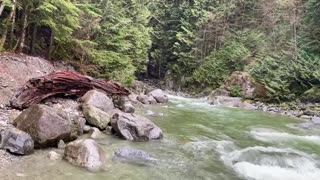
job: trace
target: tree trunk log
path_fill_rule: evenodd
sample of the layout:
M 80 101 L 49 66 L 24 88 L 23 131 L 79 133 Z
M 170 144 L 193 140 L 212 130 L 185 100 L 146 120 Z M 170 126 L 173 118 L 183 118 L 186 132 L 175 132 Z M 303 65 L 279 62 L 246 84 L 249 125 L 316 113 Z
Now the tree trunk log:
M 99 90 L 109 95 L 129 95 L 130 93 L 126 88 L 122 87 L 116 83 L 111 82 L 92 78 L 92 77 L 81 75 L 76 73 L 68 72 L 58 72 L 49 75 L 37 78 L 30 79 L 23 87 L 18 90 L 11 101 L 11 106 L 15 108 L 22 109 L 29 107 L 30 105 L 39 103 L 44 100 L 50 97 L 58 95 L 71 96 L 75 96 L 80 97 L 84 95 L 88 91 L 95 89 Z

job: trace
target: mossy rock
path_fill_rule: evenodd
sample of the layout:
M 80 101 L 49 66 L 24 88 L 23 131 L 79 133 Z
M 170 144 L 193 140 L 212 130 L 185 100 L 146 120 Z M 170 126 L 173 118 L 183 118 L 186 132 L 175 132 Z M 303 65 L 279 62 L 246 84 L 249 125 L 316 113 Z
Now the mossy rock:
M 314 87 L 305 92 L 301 95 L 300 99 L 305 102 L 320 102 L 320 87 Z

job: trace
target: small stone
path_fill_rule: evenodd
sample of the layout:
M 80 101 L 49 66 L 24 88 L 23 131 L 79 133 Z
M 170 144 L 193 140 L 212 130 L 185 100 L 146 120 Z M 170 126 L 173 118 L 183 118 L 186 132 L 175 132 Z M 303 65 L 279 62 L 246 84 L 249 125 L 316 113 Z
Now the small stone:
M 313 118 L 311 116 L 303 115 L 301 116 L 300 117 L 300 118 L 305 119 L 311 120 Z
M 63 140 L 59 140 L 58 145 L 57 144 L 58 149 L 65 149 L 66 145 L 64 141 Z
M 98 139 L 103 137 L 103 133 L 97 128 L 93 127 L 92 129 L 91 127 L 91 133 L 90 138 L 94 139 Z
M 51 151 L 48 153 L 48 157 L 49 159 L 54 161 L 62 159 L 62 155 L 59 154 L 53 151 Z
M 91 126 L 87 125 L 85 125 L 83 129 L 83 131 L 85 134 L 90 133 L 90 132 L 92 128 Z

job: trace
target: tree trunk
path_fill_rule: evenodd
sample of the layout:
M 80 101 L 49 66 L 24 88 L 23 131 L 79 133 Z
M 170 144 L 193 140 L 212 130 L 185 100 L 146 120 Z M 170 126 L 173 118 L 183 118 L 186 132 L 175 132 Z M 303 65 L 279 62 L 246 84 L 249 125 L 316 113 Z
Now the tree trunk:
M 24 51 L 23 50 L 25 43 L 26 30 L 28 23 L 28 5 L 25 10 L 23 22 L 23 26 L 22 31 L 21 40 L 19 50 L 20 53 Z
M 5 2 L 2 2 L 1 6 L 0 7 L 0 17 L 3 11 L 5 6 Z
M 53 48 L 54 34 L 52 30 L 51 33 L 49 47 L 48 59 L 51 60 L 52 48 Z
M 14 43 L 13 39 L 14 35 L 15 24 L 16 16 L 16 6 L 17 0 L 13 0 L 13 4 L 12 9 L 13 13 L 11 26 L 10 39 L 10 48 L 13 48 L 13 43 Z
M 96 89 L 106 94 L 111 96 L 116 95 L 125 96 L 131 94 L 126 88 L 122 87 L 116 83 L 108 81 L 97 79 L 79 74 L 70 72 L 57 72 L 49 75 L 37 78 L 30 79 L 23 87 L 18 90 L 11 101 L 11 105 L 16 108 L 21 109 L 29 107 L 30 105 L 39 103 L 43 100 L 57 95 L 74 96 L 80 97 L 84 95 L 89 90 Z
M 0 50 L 3 49 L 5 43 L 7 39 L 8 29 L 9 24 L 10 26 L 10 21 L 12 20 L 15 13 L 16 0 L 13 0 L 14 4 L 13 3 L 12 9 L 6 21 L 6 23 L 3 34 L 1 38 L 0 46 Z
M 34 24 L 33 29 L 31 43 L 31 54 L 34 55 L 35 53 L 35 48 L 36 40 L 37 32 L 37 28 L 38 28 L 36 24 Z

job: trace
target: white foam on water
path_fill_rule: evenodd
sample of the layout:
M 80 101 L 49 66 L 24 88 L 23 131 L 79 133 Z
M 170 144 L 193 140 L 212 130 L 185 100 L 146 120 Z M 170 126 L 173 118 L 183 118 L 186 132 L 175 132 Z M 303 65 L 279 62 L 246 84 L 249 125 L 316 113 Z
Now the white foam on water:
M 316 144 L 320 144 L 320 137 L 318 136 L 304 136 L 291 134 L 283 132 L 279 132 L 271 130 L 266 129 L 264 130 L 254 130 L 250 131 L 250 135 L 256 139 L 261 141 L 268 142 L 282 142 L 290 140 L 296 140 L 314 143 Z
M 230 167 L 242 177 L 247 179 L 264 180 L 318 180 L 320 176 L 319 162 L 312 156 L 303 152 L 288 148 L 289 149 L 282 149 L 271 147 L 266 147 L 256 146 L 239 150 L 235 150 L 230 153 L 230 149 L 225 150 L 223 147 L 217 148 L 217 151 L 221 154 L 221 158 L 226 165 Z
M 156 114 L 153 112 L 154 111 L 148 110 L 146 111 L 146 115 L 152 116 Z

